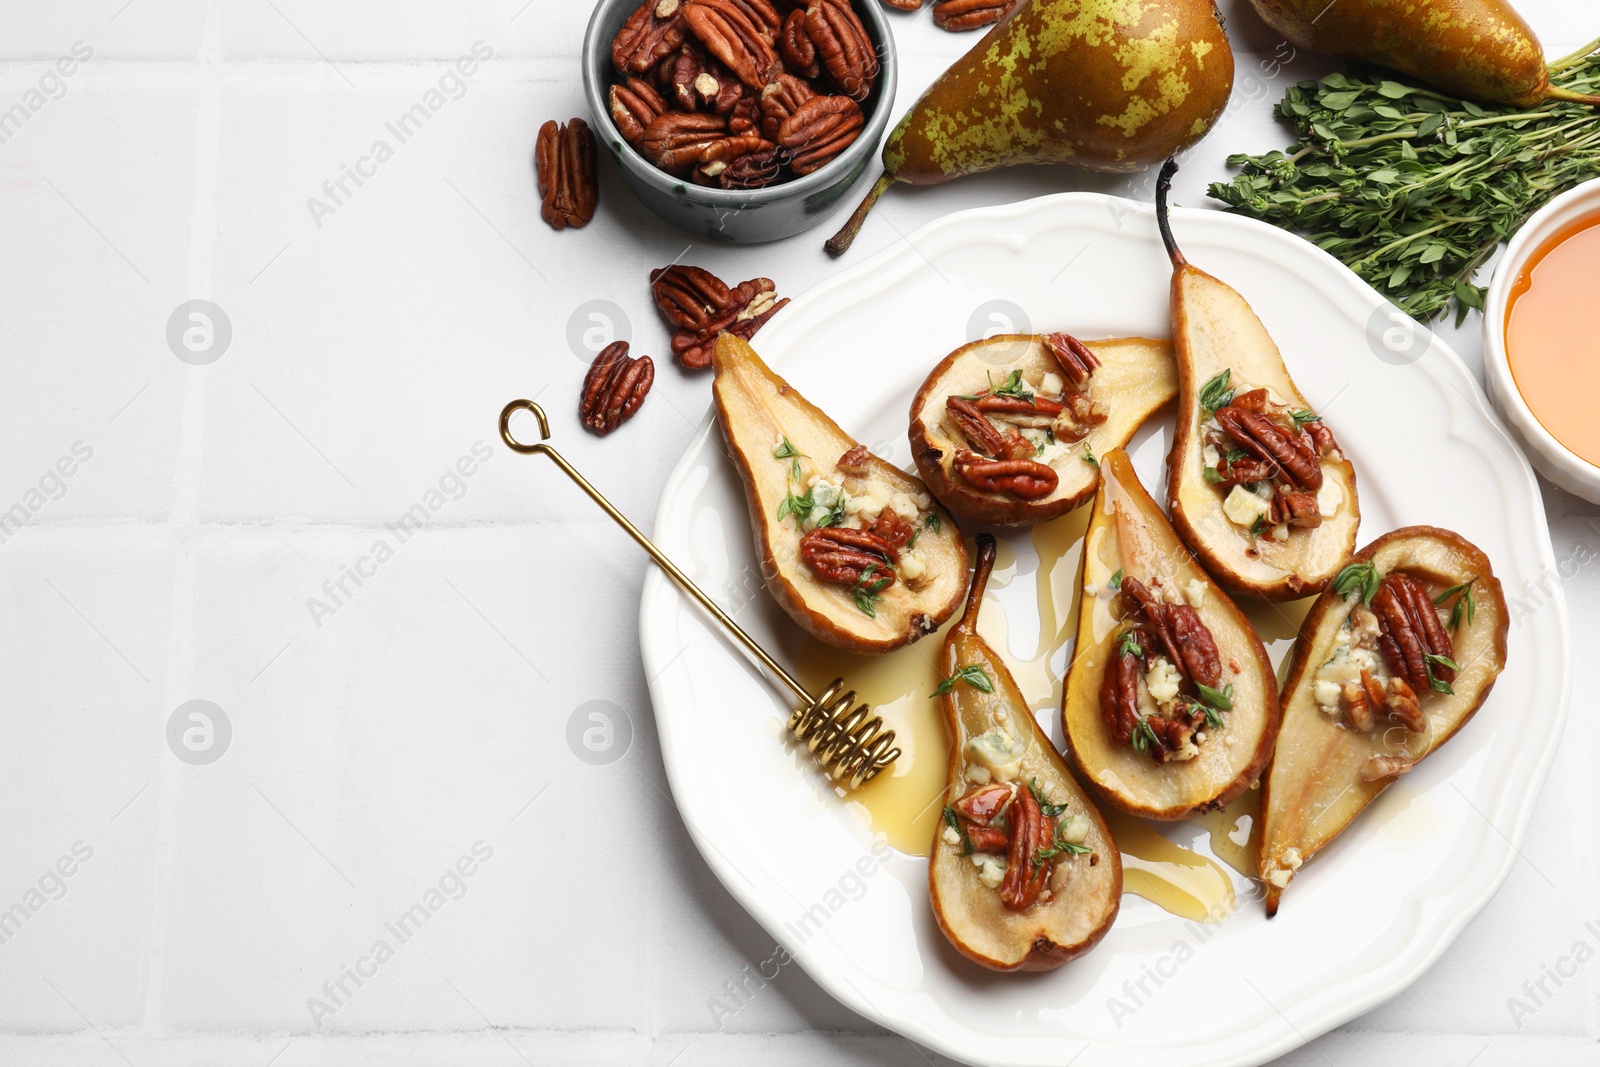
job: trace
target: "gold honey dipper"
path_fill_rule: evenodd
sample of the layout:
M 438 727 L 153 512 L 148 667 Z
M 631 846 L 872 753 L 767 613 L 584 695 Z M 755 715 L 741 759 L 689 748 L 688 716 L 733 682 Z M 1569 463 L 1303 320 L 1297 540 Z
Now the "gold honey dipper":
M 544 454 L 640 545 L 656 564 L 748 650 L 771 675 L 781 681 L 802 703 L 788 718 L 787 729 L 808 748 L 829 776 L 853 790 L 876 776 L 900 755 L 900 748 L 893 747 L 894 735 L 865 703 L 855 706 L 856 692 L 846 691 L 843 678 L 837 678 L 816 698 L 765 650 L 554 448 L 547 443 L 550 436 L 548 420 L 540 405 L 529 399 L 516 399 L 504 406 L 499 418 L 499 432 L 506 446 L 519 455 Z M 509 420 L 517 411 L 529 411 L 539 423 L 541 442 L 529 445 L 516 439 L 510 431 Z

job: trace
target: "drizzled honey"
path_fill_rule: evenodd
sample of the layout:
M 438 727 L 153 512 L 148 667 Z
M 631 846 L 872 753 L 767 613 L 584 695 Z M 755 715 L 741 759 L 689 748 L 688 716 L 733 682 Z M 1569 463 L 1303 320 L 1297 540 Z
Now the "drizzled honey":
M 872 832 L 884 834 L 893 848 L 913 856 L 928 856 L 941 821 L 951 744 L 940 701 L 932 696 L 938 682 L 943 630 L 897 652 L 875 657 L 852 656 L 807 638 L 794 656 L 798 676 L 814 686 L 841 675 L 850 679 L 859 695 L 895 732 L 902 754 L 891 769 L 844 798 Z M 1040 637 L 1031 654 L 1021 659 L 1012 655 L 1004 609 L 991 594 L 978 624 L 981 636 L 1003 657 L 1032 711 L 1049 712 L 1060 708 L 1065 669 L 1062 651 L 1072 633 L 1077 612 L 1077 570 L 1089 513 L 1087 508 L 1033 528 L 1032 542 L 1040 561 L 1034 578 Z M 1217 861 L 1171 842 L 1143 820 L 1106 810 L 1105 815 L 1123 856 L 1125 892 L 1135 894 L 1176 915 L 1198 921 L 1221 921 L 1237 906 L 1230 876 Z M 991 587 L 1005 586 L 1016 576 L 1016 555 L 1002 542 Z M 1232 865 L 1248 874 L 1254 865 L 1228 858 Z M 1225 835 L 1212 832 L 1213 847 Z

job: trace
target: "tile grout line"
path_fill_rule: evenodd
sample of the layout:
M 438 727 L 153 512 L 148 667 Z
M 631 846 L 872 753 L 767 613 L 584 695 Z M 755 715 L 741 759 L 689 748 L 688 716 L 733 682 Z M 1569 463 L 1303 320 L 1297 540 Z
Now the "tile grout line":
M 178 534 L 173 567 L 168 654 L 163 699 L 156 711 L 161 728 L 170 710 L 194 696 L 196 628 L 197 539 L 186 535 L 198 529 L 199 498 L 203 481 L 203 449 L 208 375 L 205 367 L 185 367 L 170 527 Z M 185 300 L 212 296 L 221 131 L 221 8 L 219 0 L 210 1 L 198 53 L 203 72 L 196 107 L 194 187 Z M 163 754 L 157 797 L 157 849 L 152 881 L 152 910 L 144 985 L 142 1028 L 148 1036 L 161 1037 L 165 1032 L 164 967 L 170 927 L 171 896 L 180 849 L 182 805 L 186 781 L 184 766 Z

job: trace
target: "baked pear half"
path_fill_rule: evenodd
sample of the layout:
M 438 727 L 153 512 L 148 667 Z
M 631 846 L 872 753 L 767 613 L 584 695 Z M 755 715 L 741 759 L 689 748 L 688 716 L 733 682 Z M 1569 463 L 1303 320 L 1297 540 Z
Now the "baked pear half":
M 961 534 L 950 515 L 929 494 L 921 481 L 869 452 L 771 370 L 744 340 L 724 332 L 715 340 L 713 391 L 717 416 L 731 456 L 743 482 L 763 578 L 780 605 L 805 631 L 824 642 L 856 654 L 890 652 L 935 631 L 958 607 L 966 578 L 967 556 Z
M 961 347 L 940 362 L 924 382 L 912 403 L 909 434 L 913 457 L 932 493 L 958 516 L 988 525 L 1025 525 L 1053 519 L 1083 504 L 1098 482 L 1097 456 L 1127 443 L 1139 426 L 1177 393 L 1177 373 L 1171 345 L 1166 341 L 1136 338 L 1081 342 L 1064 332 L 1042 336 L 999 335 Z
M 1109 804 L 1147 818 L 1171 821 L 1222 807 L 1256 782 L 1270 758 L 1279 722 L 1278 692 L 1271 662 L 1249 621 L 1190 554 L 1139 481 L 1125 450 L 1117 449 L 1101 459 L 1101 480 L 1086 532 L 1080 574 L 1080 603 L 1075 647 L 1063 697 L 1063 726 L 1067 752 L 1083 779 Z
M 1504 666 L 1509 616 L 1502 590 L 1484 553 L 1453 531 L 1417 525 L 1383 535 L 1349 560 L 1303 621 L 1283 693 L 1283 722 L 1261 800 L 1263 823 L 1259 859 L 1268 915 L 1276 914 L 1283 891 L 1300 867 L 1337 835 L 1388 786 L 1457 733 L 1483 703 Z
M 933 912 L 945 936 L 961 954 L 983 966 L 997 971 L 1050 970 L 1088 951 L 1106 934 L 1119 910 L 1122 891 L 1121 856 L 1097 808 L 1072 777 L 1048 737 L 1041 731 L 1005 663 L 977 633 L 977 619 L 996 552 L 992 535 L 978 537 L 978 557 L 964 616 L 947 634 L 942 657 L 944 680 L 939 686 L 952 742 L 944 815 L 930 850 L 929 885 Z
M 1188 263 L 1173 239 L 1167 215 L 1167 195 L 1175 165 L 1170 159 L 1160 174 L 1157 198 L 1158 224 L 1173 267 L 1170 300 L 1179 383 L 1175 432 L 1168 460 L 1167 504 L 1172 524 L 1214 577 L 1232 593 L 1275 599 L 1297 598 L 1321 591 L 1354 549 L 1359 519 L 1355 472 L 1329 429 L 1295 385 L 1276 345 L 1246 300 L 1236 290 Z

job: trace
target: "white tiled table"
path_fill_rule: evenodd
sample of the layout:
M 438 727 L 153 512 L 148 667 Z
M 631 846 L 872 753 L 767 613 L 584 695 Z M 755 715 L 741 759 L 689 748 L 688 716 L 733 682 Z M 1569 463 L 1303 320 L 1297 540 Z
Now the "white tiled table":
M 765 248 L 695 247 L 632 202 L 607 164 L 600 217 L 585 231 L 554 234 L 539 221 L 529 158 L 539 122 L 583 113 L 575 59 L 587 11 L 551 0 L 316 4 L 305 0 L 100 0 L 0 7 L 0 109 L 26 104 L 0 144 L 0 438 L 0 511 L 20 503 L 29 525 L 0 531 L 0 673 L 6 688 L 0 739 L 0 909 L 25 902 L 32 914 L 0 944 L 0 1063 L 468 1063 L 918 1063 L 936 1058 L 842 1009 L 792 966 L 718 1029 L 707 1004 L 772 953 L 771 941 L 710 876 L 667 798 L 633 627 L 644 561 L 585 501 L 495 442 L 494 417 L 506 398 L 546 392 L 557 432 L 626 511 L 642 518 L 708 404 L 707 382 L 663 364 L 654 394 L 627 432 L 604 447 L 584 442 L 571 403 L 585 368 L 567 342 L 569 316 L 593 299 L 625 308 L 638 350 L 664 355 L 666 336 L 646 298 L 646 271 L 681 256 L 734 280 L 765 274 L 794 295 L 830 272 L 818 233 Z M 1582 690 L 1523 855 L 1497 899 L 1416 987 L 1283 1063 L 1594 1064 L 1600 1056 L 1600 964 L 1586 964 L 1519 1018 L 1508 1003 L 1582 941 L 1599 950 L 1592 698 Z M 1303 55 L 1269 78 L 1275 37 L 1238 1 L 1228 6 L 1240 71 L 1235 107 L 1184 168 L 1177 200 L 1196 205 L 1228 152 L 1282 144 L 1269 112 L 1287 80 L 1328 69 Z M 1071 188 L 1129 191 L 1128 182 L 1037 169 L 887 197 L 859 240 L 858 257 L 949 211 Z M 1581 662 L 1598 639 L 1600 511 L 1547 487 L 1546 500 Z M 334 212 L 307 206 L 478 42 L 494 55 Z M 208 367 L 181 363 L 166 344 L 167 318 L 189 299 L 213 300 L 232 323 L 230 348 Z M 903 58 L 900 109 L 973 39 L 936 32 L 925 15 L 895 20 Z M 166 740 L 173 709 L 196 698 L 221 706 L 233 733 L 224 758 L 205 766 L 179 761 Z M 569 716 L 595 699 L 620 708 L 633 733 L 626 755 L 606 766 L 581 762 L 566 742 Z M 1524 0 L 1553 54 L 1597 32 L 1579 0 Z M 440 905 L 402 940 L 389 929 L 416 903 Z M 93 53 L 58 82 L 48 74 L 80 41 Z M 1450 339 L 1476 365 L 1480 343 L 1471 325 Z M 393 529 L 420 504 L 420 532 Z

